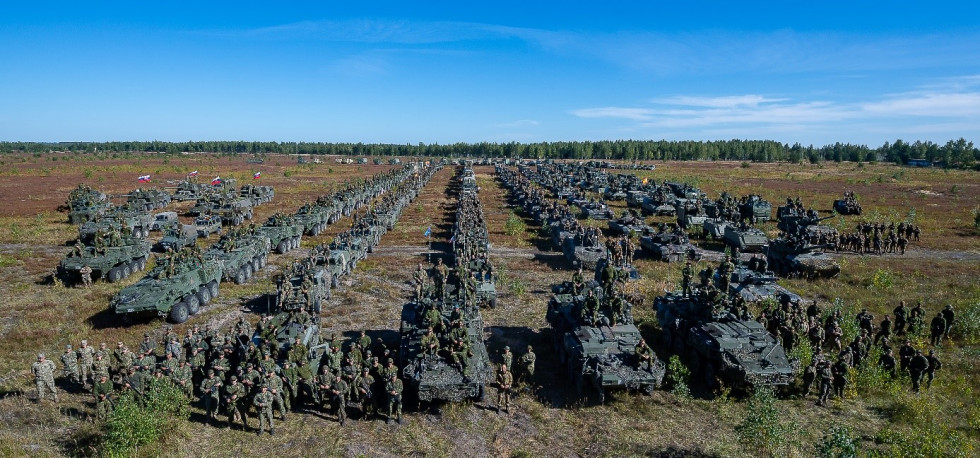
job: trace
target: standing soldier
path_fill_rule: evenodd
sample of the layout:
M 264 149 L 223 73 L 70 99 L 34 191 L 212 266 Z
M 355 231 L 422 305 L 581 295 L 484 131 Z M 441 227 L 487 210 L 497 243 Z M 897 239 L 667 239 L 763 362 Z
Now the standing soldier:
M 54 381 L 54 372 L 56 369 L 55 364 L 51 361 L 45 359 L 44 353 L 38 353 L 37 360 L 32 366 L 31 371 L 35 378 L 38 403 L 42 402 L 49 391 L 52 396 L 54 401 L 58 403 L 58 396 Z
M 938 357 L 936 356 L 934 351 L 930 350 L 927 358 L 929 365 L 926 371 L 926 384 L 927 388 L 931 388 L 931 384 L 935 376 L 935 371 L 942 368 L 942 364 Z
M 510 350 L 510 346 L 505 346 L 501 356 L 503 366 L 512 367 L 513 354 Z
M 536 356 L 531 346 L 528 345 L 526 353 L 521 357 L 520 361 L 522 365 L 523 369 L 524 376 L 527 383 L 533 383 L 534 375 L 535 372 Z
M 951 339 L 950 334 L 951 328 L 953 324 L 955 316 L 953 308 L 951 304 L 947 304 L 944 309 L 940 312 L 945 320 L 945 329 L 942 336 L 945 339 Z
M 817 374 L 817 365 L 819 360 L 815 357 L 811 362 L 811 364 L 806 367 L 803 374 L 803 384 L 801 397 L 806 398 L 808 395 L 812 385 L 816 378 Z
M 217 378 L 214 370 L 208 370 L 208 377 L 202 381 L 201 388 L 201 393 L 204 400 L 206 413 L 208 420 L 212 421 L 216 419 L 216 415 L 220 402 L 220 394 L 222 386 L 221 380 Z
M 947 328 L 947 323 L 941 311 L 932 320 L 930 329 L 931 331 L 931 337 L 930 341 L 933 346 L 937 346 L 940 345 L 942 338 Z
M 260 427 L 256 435 L 260 435 L 264 432 L 267 421 L 270 435 L 274 435 L 273 412 L 272 406 L 273 400 L 271 393 L 269 393 L 267 386 L 263 385 L 258 393 L 254 396 L 253 403 L 255 406 L 259 417 Z
M 929 368 L 929 360 L 922 353 L 919 349 L 909 363 L 909 369 L 912 381 L 912 388 L 914 392 L 918 393 L 920 389 L 920 385 L 924 374 Z
M 243 425 L 243 430 L 247 430 L 248 426 L 247 421 L 247 414 L 245 409 L 241 408 L 241 404 L 244 400 L 247 394 L 244 386 L 238 383 L 237 376 L 232 375 L 230 379 L 230 384 L 225 386 L 225 391 L 226 413 L 228 417 L 226 429 L 230 428 L 234 422 L 241 420 Z
M 86 265 L 79 270 L 81 279 L 83 286 L 87 288 L 91 286 L 92 282 L 91 273 L 92 275 L 93 270 L 90 266 Z
M 77 356 L 70 344 L 66 346 L 65 352 L 61 355 L 61 361 L 63 365 L 63 377 L 70 383 L 80 383 L 79 374 L 78 361 Z
M 402 410 L 402 402 L 403 382 L 397 377 L 397 373 L 393 373 L 389 375 L 385 388 L 388 399 L 388 414 L 387 423 L 390 424 L 393 420 L 393 415 L 396 419 L 400 425 L 402 422 L 401 414 Z
M 79 376 L 83 385 L 83 388 L 88 389 L 89 387 L 89 378 L 92 373 L 92 368 L 94 356 L 94 349 L 88 345 L 87 340 L 82 340 L 81 345 L 78 351 L 79 371 Z
M 885 315 L 885 316 L 880 325 L 879 330 L 875 336 L 874 343 L 877 344 L 880 338 L 884 337 L 887 341 L 891 334 L 892 322 L 889 315 Z
M 825 406 L 833 390 L 833 373 L 831 369 L 831 364 L 829 360 L 821 360 L 818 366 L 817 372 L 820 380 L 820 394 L 817 403 L 818 406 Z
M 425 285 L 428 279 L 428 274 L 423 267 L 422 263 L 418 263 L 418 269 L 413 273 L 413 278 L 415 285 L 415 298 L 416 302 L 419 302 L 425 289 Z
M 834 390 L 837 397 L 843 400 L 845 391 L 848 381 L 847 377 L 850 366 L 845 361 L 839 360 L 832 368 Z
M 334 380 L 329 389 L 332 402 L 335 407 L 340 425 L 343 426 L 347 418 L 346 411 L 347 394 L 349 393 L 349 386 L 343 379 L 339 373 L 335 374 Z
M 370 375 L 368 367 L 364 367 L 360 376 L 355 381 L 357 393 L 360 401 L 361 413 L 361 418 L 365 420 L 369 419 L 369 415 L 373 414 L 375 409 L 374 398 L 374 389 L 375 379 Z
M 497 410 L 498 414 L 501 410 L 502 405 L 509 415 L 510 413 L 509 404 L 511 387 L 513 383 L 513 375 L 508 371 L 507 364 L 502 364 L 497 374 L 498 392 Z
M 908 313 L 905 302 L 906 301 L 902 300 L 893 312 L 895 318 L 894 323 L 895 333 L 898 335 L 903 335 L 905 332 L 905 325 L 906 327 Z
M 688 296 L 692 293 L 691 286 L 691 282 L 693 271 L 691 262 L 687 261 L 685 266 L 682 272 L 682 291 L 684 296 Z

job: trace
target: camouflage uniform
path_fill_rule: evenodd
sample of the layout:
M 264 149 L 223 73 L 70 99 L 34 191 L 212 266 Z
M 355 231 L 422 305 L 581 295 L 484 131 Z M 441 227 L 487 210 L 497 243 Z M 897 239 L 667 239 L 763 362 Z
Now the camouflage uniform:
M 226 413 L 228 418 L 226 427 L 230 428 L 233 423 L 241 419 L 244 428 L 248 429 L 247 414 L 246 410 L 242 405 L 247 395 L 245 387 L 237 382 L 237 376 L 232 376 L 230 380 L 230 384 L 225 386 L 225 391 Z
M 222 384 L 221 380 L 216 377 L 214 371 L 210 369 L 208 378 L 207 378 L 202 381 L 200 389 L 204 400 L 206 413 L 209 420 L 214 420 L 220 404 L 220 393 Z
M 71 345 L 67 345 L 65 353 L 62 354 L 61 359 L 63 366 L 63 377 L 72 383 L 80 383 L 78 363 L 77 356 Z
M 58 393 L 55 387 L 54 378 L 55 365 L 51 360 L 46 360 L 44 354 L 38 354 L 38 359 L 32 366 L 31 371 L 35 378 L 38 400 L 40 403 L 45 397 L 49 391 L 55 402 L 58 402 Z
M 265 431 L 267 421 L 270 432 L 270 435 L 274 434 L 273 413 L 272 405 L 273 401 L 273 395 L 268 391 L 267 387 L 263 386 L 258 394 L 255 395 L 253 402 L 258 413 L 260 425 L 257 434 L 261 435 Z
M 506 365 L 502 365 L 497 375 L 498 390 L 497 411 L 500 412 L 502 405 L 508 414 L 510 413 L 509 405 L 511 389 L 513 382 L 513 376 L 508 370 Z
M 402 394 L 404 387 L 403 382 L 395 375 L 391 375 L 386 383 L 385 388 L 388 400 L 388 417 L 387 422 L 391 424 L 393 417 L 397 418 L 398 423 L 401 423 L 402 399 Z
M 94 357 L 94 349 L 90 346 L 87 345 L 87 341 L 83 340 L 81 346 L 78 350 L 79 374 L 82 383 L 85 387 L 89 387 L 89 379 L 92 374 L 92 368 Z

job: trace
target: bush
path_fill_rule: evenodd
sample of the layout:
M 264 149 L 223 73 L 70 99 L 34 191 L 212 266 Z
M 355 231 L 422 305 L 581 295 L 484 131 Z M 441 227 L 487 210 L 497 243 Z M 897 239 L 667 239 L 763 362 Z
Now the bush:
M 980 301 L 968 306 L 956 317 L 955 324 L 951 331 L 954 337 L 961 339 L 968 345 L 976 345 L 980 344 Z
M 144 396 L 139 396 L 131 392 L 125 393 L 120 397 L 106 423 L 101 450 L 103 457 L 132 456 L 139 448 L 153 444 L 163 439 L 165 434 L 175 432 L 177 428 L 177 419 L 187 418 L 187 400 L 184 393 L 167 380 L 152 381 Z
M 509 236 L 518 236 L 523 235 L 526 231 L 526 223 L 512 211 L 508 217 L 505 223 L 505 233 Z
M 748 402 L 746 419 L 735 427 L 735 431 L 740 441 L 758 454 L 764 454 L 776 456 L 781 454 L 789 444 L 789 438 L 792 428 L 790 424 L 784 424 L 781 420 L 782 414 L 776 404 L 775 394 L 771 387 L 761 386 L 756 388 Z
M 669 360 L 667 373 L 668 385 L 672 394 L 681 398 L 690 398 L 690 371 L 677 355 L 672 355 Z
M 805 338 L 800 338 L 795 344 L 787 356 L 792 360 L 798 361 L 798 365 L 796 371 L 797 375 L 801 375 L 804 369 L 811 364 L 814 356 L 814 352 L 811 346 L 809 339 Z
M 980 234 L 980 205 L 973 210 L 974 218 L 974 227 L 978 234 Z
M 894 285 L 892 273 L 888 270 L 879 268 L 874 273 L 871 279 L 868 287 L 872 289 L 889 289 Z
M 822 440 L 816 447 L 816 456 L 823 458 L 855 458 L 858 454 L 857 439 L 853 437 L 851 429 L 846 426 L 833 426 L 824 436 Z
M 746 169 L 751 167 L 750 163 L 746 161 L 742 161 L 740 166 L 741 168 Z

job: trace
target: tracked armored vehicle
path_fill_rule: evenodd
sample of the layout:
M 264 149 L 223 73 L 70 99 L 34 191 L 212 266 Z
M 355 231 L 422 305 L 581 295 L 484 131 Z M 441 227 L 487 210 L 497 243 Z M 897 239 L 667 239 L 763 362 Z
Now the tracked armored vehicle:
M 858 202 L 854 193 L 850 191 L 844 193 L 843 199 L 838 199 L 833 202 L 833 208 L 836 213 L 843 215 L 862 215 L 862 207 Z
M 120 291 L 110 302 L 110 308 L 118 315 L 125 317 L 141 314 L 150 314 L 168 318 L 172 323 L 181 323 L 199 311 L 201 306 L 210 302 L 219 292 L 219 282 L 222 275 L 222 265 L 216 260 L 201 257 L 191 249 L 185 249 L 172 256 L 158 257 L 156 267 L 143 278 Z
M 573 236 L 568 236 L 563 239 L 562 246 L 563 256 L 575 267 L 581 267 L 586 270 L 590 271 L 595 269 L 598 261 L 606 256 L 606 248 L 600 245 L 595 245 L 587 246 L 577 243 L 577 237 Z
M 693 201 L 685 199 L 678 199 L 676 203 L 676 208 L 677 222 L 679 226 L 686 229 L 695 226 L 701 226 L 709 219 L 707 211 L 704 205 L 699 201 Z
M 631 212 L 624 211 L 622 215 L 618 218 L 609 220 L 608 225 L 609 229 L 614 233 L 622 235 L 627 235 L 631 236 L 635 233 L 646 233 L 652 231 L 652 228 L 647 224 L 643 218 Z
M 837 228 L 820 224 L 821 222 L 834 217 L 834 215 L 829 215 L 825 217 L 819 217 L 815 211 L 807 212 L 796 212 L 786 209 L 786 207 L 779 207 L 779 220 L 776 227 L 790 236 L 804 236 L 810 243 L 815 244 L 826 243 L 836 238 L 838 234 Z
M 757 262 L 740 263 L 730 275 L 729 290 L 730 295 L 740 297 L 748 303 L 755 303 L 766 300 L 778 300 L 783 297 L 787 298 L 792 302 L 799 302 L 803 299 L 798 295 L 777 284 L 778 278 L 775 273 L 767 270 L 762 271 Z M 713 279 L 716 287 L 720 287 L 719 274 L 716 270 Z
M 580 396 L 588 385 L 598 390 L 600 402 L 604 402 L 606 390 L 625 389 L 649 394 L 661 385 L 666 370 L 664 362 L 650 351 L 650 361 L 641 361 L 636 352 L 642 338 L 638 328 L 634 325 L 629 304 L 625 308 L 622 318 L 614 321 L 605 302 L 601 288 L 595 288 L 595 282 L 589 282 L 586 286 L 592 288 L 602 304 L 597 322 L 590 322 L 586 312 L 586 296 L 572 296 L 570 285 L 556 285 L 548 306 L 547 320 L 551 326 L 554 346 L 560 360 L 567 367 L 569 382 L 575 385 Z
M 718 378 L 728 386 L 737 387 L 788 385 L 793 382 L 797 363 L 789 359 L 780 343 L 759 323 L 746 317 L 740 318 L 727 310 L 719 310 L 700 292 L 690 296 L 684 296 L 675 291 L 655 298 L 654 305 L 666 347 L 671 353 L 679 355 L 686 365 L 711 388 L 715 388 Z
M 614 218 L 614 214 L 605 203 L 601 202 L 592 201 L 580 206 L 582 210 L 582 217 L 599 220 L 608 220 Z
M 102 278 L 110 282 L 114 283 L 128 277 L 132 274 L 144 270 L 150 251 L 150 244 L 145 240 L 134 237 L 121 237 L 119 245 L 106 244 L 98 248 L 94 245 L 84 245 L 80 242 L 69 252 L 59 265 L 57 274 L 67 283 L 77 283 L 81 281 L 80 271 L 86 266 L 92 269 L 90 279 L 95 280 Z
M 690 242 L 689 238 L 682 230 L 676 229 L 674 230 L 666 230 L 641 236 L 639 239 L 640 246 L 654 259 L 669 262 L 676 262 L 684 260 L 693 251 L 697 250 Z
M 483 338 L 483 321 L 478 308 L 455 306 L 438 301 L 423 300 L 421 306 L 411 302 L 404 305 L 401 317 L 399 358 L 403 381 L 416 393 L 418 401 L 443 401 L 456 402 L 468 399 L 483 400 L 486 386 L 493 381 L 493 369 Z M 451 323 L 454 311 L 459 314 L 462 325 L 449 333 L 458 336 L 462 343 L 459 355 L 462 360 L 458 364 L 448 350 L 434 354 L 424 354 L 421 342 L 430 324 L 424 310 L 429 307 L 435 307 L 442 319 Z M 452 343 L 440 338 L 442 347 L 450 347 Z
M 297 223 L 293 217 L 282 213 L 277 213 L 272 216 L 261 226 L 256 229 L 257 233 L 269 238 L 272 246 L 278 254 L 284 254 L 294 249 L 299 248 L 304 230 L 303 226 Z
M 766 251 L 769 265 L 773 271 L 784 277 L 823 278 L 832 278 L 837 276 L 841 269 L 839 264 L 822 250 L 826 248 L 832 248 L 831 244 L 816 245 L 812 244 L 806 239 L 798 237 L 782 237 L 771 241 Z
M 743 252 L 752 252 L 757 253 L 762 252 L 768 244 L 769 240 L 765 233 L 761 230 L 754 227 L 730 224 L 725 226 L 724 240 L 725 244 L 733 249 L 737 249 Z
M 741 218 L 745 220 L 760 222 L 765 222 L 771 220 L 772 205 L 757 194 L 752 194 L 742 199 L 738 206 L 738 208 Z
M 675 196 L 662 193 L 656 193 L 645 196 L 640 206 L 645 215 L 664 216 L 676 216 L 676 209 L 674 204 L 676 200 Z
M 247 282 L 255 273 L 266 265 L 271 243 L 267 236 L 256 234 L 242 233 L 231 231 L 224 235 L 204 253 L 204 258 L 216 260 L 221 266 L 223 274 L 222 279 L 240 284 Z

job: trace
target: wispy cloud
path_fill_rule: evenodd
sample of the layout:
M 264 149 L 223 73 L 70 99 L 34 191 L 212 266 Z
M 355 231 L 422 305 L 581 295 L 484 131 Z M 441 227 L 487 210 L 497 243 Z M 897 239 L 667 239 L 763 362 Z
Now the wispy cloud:
M 656 114 L 656 110 L 645 108 L 606 107 L 599 108 L 588 108 L 573 110 L 571 113 L 576 116 L 584 118 L 620 118 L 641 121 L 648 121 Z
M 498 124 L 494 127 L 503 128 L 508 128 L 531 127 L 536 126 L 540 124 L 539 121 L 528 119 L 524 119 L 516 121 Z

